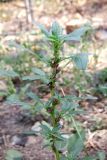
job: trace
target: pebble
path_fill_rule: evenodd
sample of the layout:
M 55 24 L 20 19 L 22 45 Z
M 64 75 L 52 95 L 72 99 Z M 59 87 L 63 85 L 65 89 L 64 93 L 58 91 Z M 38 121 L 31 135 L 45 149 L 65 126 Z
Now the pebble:
M 103 41 L 103 40 L 107 40 L 107 31 L 105 30 L 100 30 L 96 32 L 96 38 L 97 38 Z
M 96 105 L 97 108 L 104 108 L 105 105 L 101 102 L 97 102 Z
M 41 124 L 40 122 L 36 122 L 32 127 L 31 130 L 38 133 L 39 132 L 41 131 L 41 126 L 40 128 Z
M 36 142 L 36 137 L 34 136 L 29 136 L 27 141 L 26 146 L 27 146 L 31 145 L 36 144 L 37 140 Z
M 16 145 L 23 146 L 24 147 L 27 142 L 28 139 L 26 135 L 20 134 L 18 135 L 14 135 L 11 139 L 11 143 L 12 145 Z

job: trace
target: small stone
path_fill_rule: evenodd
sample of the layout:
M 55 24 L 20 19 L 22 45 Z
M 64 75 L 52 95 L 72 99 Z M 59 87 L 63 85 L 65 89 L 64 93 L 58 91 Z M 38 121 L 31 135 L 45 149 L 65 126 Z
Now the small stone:
M 40 128 L 41 124 L 40 122 L 36 122 L 32 127 L 31 130 L 38 133 L 39 132 L 41 131 L 41 126 Z
M 100 30 L 96 32 L 96 38 L 97 38 L 101 40 L 107 40 L 107 31 L 105 30 Z
M 68 134 L 63 134 L 62 137 L 68 139 L 70 138 L 70 135 Z
M 81 101 L 80 103 L 81 107 L 86 108 L 90 107 L 89 106 L 89 102 L 85 101 Z
M 28 138 L 27 137 L 26 135 L 20 134 L 18 135 L 16 135 L 12 137 L 11 142 L 12 145 L 16 145 L 25 146 L 26 143 Z
M 27 141 L 26 146 L 33 145 L 31 144 L 36 144 L 36 137 L 34 136 L 29 136 Z
M 104 104 L 100 102 L 97 102 L 96 105 L 97 108 L 104 108 Z
M 107 105 L 107 99 L 103 99 L 103 101 L 101 101 L 105 104 L 103 105 Z

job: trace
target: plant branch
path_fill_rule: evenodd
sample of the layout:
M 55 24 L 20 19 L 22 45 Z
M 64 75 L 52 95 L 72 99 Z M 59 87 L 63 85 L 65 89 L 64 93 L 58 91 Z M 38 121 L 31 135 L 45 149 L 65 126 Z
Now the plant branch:
M 56 88 L 56 84 L 55 84 L 57 80 L 57 75 L 59 72 L 58 67 L 59 69 L 59 61 L 60 63 L 59 58 L 59 53 L 58 53 L 59 51 L 57 47 L 58 46 L 54 46 L 54 56 L 51 63 L 52 73 L 50 80 L 50 85 L 49 85 L 51 96 L 52 98 L 53 96 L 52 106 L 50 114 L 53 128 L 57 127 L 57 126 L 59 122 L 57 119 L 55 114 L 55 110 L 58 104 L 58 100 L 54 98 L 55 96 Z M 55 145 L 55 137 L 51 137 L 53 138 L 52 143 L 53 141 L 52 145 L 52 149 L 55 155 L 55 159 L 58 160 L 60 160 L 60 154 Z

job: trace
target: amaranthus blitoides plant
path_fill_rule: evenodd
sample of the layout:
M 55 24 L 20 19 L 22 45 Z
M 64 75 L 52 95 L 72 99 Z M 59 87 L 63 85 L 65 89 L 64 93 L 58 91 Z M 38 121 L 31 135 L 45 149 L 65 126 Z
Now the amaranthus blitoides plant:
M 70 144 L 68 146 L 67 150 L 67 154 L 62 156 L 61 152 L 58 148 L 58 143 L 65 142 L 65 139 L 63 135 L 60 130 L 61 128 L 60 124 L 60 120 L 66 115 L 66 116 L 70 114 L 72 115 L 74 110 L 76 109 L 77 105 L 76 105 L 70 102 L 73 102 L 75 98 L 73 99 L 70 97 L 65 96 L 65 97 L 62 96 L 57 93 L 57 86 L 56 88 L 57 77 L 60 73 L 62 69 L 62 68 L 59 67 L 60 62 L 61 62 L 67 59 L 71 60 L 71 62 L 75 63 L 78 68 L 83 70 L 87 68 L 86 67 L 88 62 L 88 54 L 84 53 L 73 54 L 67 57 L 65 57 L 61 56 L 61 51 L 64 43 L 68 41 L 71 41 L 76 42 L 80 41 L 83 35 L 87 32 L 89 28 L 87 27 L 86 26 L 76 30 L 73 32 L 69 34 L 65 35 L 63 34 L 63 30 L 59 25 L 57 22 L 54 22 L 49 32 L 43 25 L 39 25 L 40 28 L 42 32 L 43 32 L 47 39 L 46 39 L 50 45 L 51 47 L 52 53 L 51 57 L 48 61 L 48 63 L 51 68 L 51 73 L 48 77 L 48 85 L 50 90 L 51 96 L 49 105 L 47 105 L 45 106 L 48 113 L 49 113 L 51 121 L 51 125 L 50 127 L 46 125 L 42 125 L 42 131 L 43 131 L 46 138 L 47 140 L 48 138 L 49 144 L 50 146 L 55 155 L 55 160 L 63 160 L 61 159 L 70 160 L 74 160 L 75 156 L 75 153 L 72 154 L 69 148 Z M 81 141 L 81 137 L 79 137 L 80 142 Z M 59 106 L 62 108 L 58 109 L 58 107 Z M 72 151 L 72 146 L 71 149 Z
M 29 81 L 41 80 L 47 86 L 48 86 L 51 97 L 46 102 L 42 100 L 36 95 L 33 93 L 27 93 L 27 96 L 33 99 L 34 100 L 34 104 L 26 104 L 17 99 L 17 103 L 25 108 L 35 110 L 35 112 L 41 112 L 42 108 L 43 109 L 48 113 L 50 120 L 51 123 L 46 122 L 41 124 L 41 129 L 42 127 L 41 133 L 45 138 L 46 140 L 45 145 L 51 148 L 55 156 L 55 160 L 77 160 L 79 154 L 83 148 L 83 142 L 84 136 L 83 132 L 79 133 L 77 127 L 77 134 L 73 135 L 73 134 L 69 136 L 63 133 L 61 127 L 61 120 L 65 118 L 66 117 L 71 117 L 74 124 L 75 124 L 75 122 L 73 118 L 79 111 L 78 110 L 78 105 L 76 102 L 79 98 L 72 95 L 63 95 L 59 93 L 57 88 L 58 78 L 59 74 L 61 77 L 61 72 L 64 68 L 59 65 L 64 61 L 66 62 L 67 60 L 72 63 L 78 68 L 81 70 L 85 70 L 87 66 L 88 60 L 88 54 L 86 53 L 80 53 L 70 54 L 68 55 L 62 54 L 62 48 L 64 47 L 64 43 L 70 41 L 71 43 L 80 42 L 83 35 L 89 30 L 89 26 L 84 26 L 79 29 L 77 29 L 73 32 L 68 34 L 64 34 L 62 29 L 57 22 L 54 22 L 51 27 L 49 31 L 43 26 L 45 25 L 39 25 L 40 30 L 42 31 L 46 38 L 45 40 L 46 40 L 49 45 L 51 49 L 51 54 L 49 55 L 44 55 L 40 56 L 40 60 L 44 62 L 50 69 L 50 73 L 46 73 L 46 72 L 42 70 L 37 68 L 33 68 L 32 71 L 34 74 L 30 76 L 26 76 L 22 79 L 25 80 Z

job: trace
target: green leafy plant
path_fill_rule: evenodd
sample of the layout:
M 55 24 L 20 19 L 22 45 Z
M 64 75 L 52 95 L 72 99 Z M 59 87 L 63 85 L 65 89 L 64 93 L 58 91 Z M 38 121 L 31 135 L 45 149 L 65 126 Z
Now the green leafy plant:
M 79 29 L 78 29 L 71 33 L 67 35 L 63 34 L 63 30 L 59 25 L 57 22 L 54 22 L 49 32 L 43 25 L 39 25 L 39 27 L 44 34 L 51 48 L 52 52 L 47 59 L 43 55 L 42 59 L 50 68 L 50 73 L 46 73 L 40 69 L 34 68 L 32 70 L 35 74 L 30 76 L 24 77 L 24 80 L 40 80 L 47 85 L 48 85 L 50 92 L 51 96 L 45 105 L 44 104 L 45 109 L 48 113 L 51 120 L 51 124 L 49 124 L 45 123 L 41 125 L 42 129 L 41 133 L 45 137 L 47 141 L 47 145 L 51 148 L 55 155 L 55 159 L 58 160 L 63 160 L 61 159 L 69 160 L 70 159 L 75 160 L 83 148 L 83 138 L 82 133 L 77 133 L 74 137 L 70 135 L 69 139 L 65 138 L 64 137 L 62 132 L 61 131 L 60 120 L 66 116 L 70 116 L 69 115 L 73 117 L 76 113 L 78 106 L 75 102 L 75 97 L 69 96 L 71 97 L 64 96 L 64 97 L 60 94 L 58 92 L 57 86 L 56 84 L 58 80 L 58 76 L 60 75 L 61 71 L 64 68 L 60 68 L 60 63 L 65 60 L 67 59 L 72 62 L 75 66 L 81 70 L 85 70 L 87 66 L 88 60 L 88 54 L 84 53 L 71 54 L 70 56 L 66 57 L 64 57 L 61 53 L 62 48 L 65 42 L 71 41 L 76 42 L 80 41 L 82 36 L 88 31 L 88 27 L 85 26 Z M 57 146 L 61 143 L 62 144 L 66 144 L 66 151 L 67 151 L 66 155 L 61 154 L 61 149 L 60 147 L 64 145 Z
M 32 99 L 34 103 L 33 103 L 29 105 L 29 104 L 22 101 L 16 97 L 17 95 L 12 95 L 10 98 L 11 101 L 13 99 L 14 103 L 18 104 L 24 107 L 29 110 L 29 109 L 33 108 L 36 112 L 34 113 L 41 112 L 41 110 L 45 110 L 48 115 L 50 119 L 50 123 L 44 122 L 41 125 L 41 133 L 45 138 L 45 146 L 51 148 L 55 156 L 55 160 L 77 160 L 80 153 L 83 149 L 85 136 L 83 131 L 78 129 L 75 122 L 74 117 L 75 115 L 80 113 L 79 106 L 77 102 L 81 99 L 80 98 L 73 95 L 67 95 L 60 93 L 57 87 L 58 82 L 58 77 L 61 76 L 62 71 L 64 67 L 60 67 L 63 62 L 67 63 L 63 66 L 67 66 L 68 62 L 73 64 L 76 67 L 81 70 L 85 71 L 86 67 L 87 67 L 89 54 L 85 53 L 78 53 L 67 55 L 63 55 L 62 50 L 64 46 L 64 43 L 68 43 L 69 41 L 74 43 L 80 42 L 83 35 L 89 30 L 89 26 L 84 26 L 79 29 L 77 29 L 73 32 L 68 34 L 63 34 L 63 30 L 59 25 L 57 22 L 54 22 L 51 27 L 49 31 L 46 29 L 44 25 L 38 25 L 41 31 L 45 36 L 45 40 L 50 47 L 52 53 L 48 55 L 44 55 L 40 56 L 40 61 L 44 62 L 48 67 L 48 72 L 39 68 L 32 68 L 32 74 L 28 76 L 23 76 L 23 80 L 27 82 L 36 81 L 40 80 L 43 84 L 47 86 L 49 90 L 50 96 L 47 101 L 44 101 L 35 94 L 31 92 L 26 95 Z M 62 132 L 62 127 L 61 122 L 65 117 L 69 117 L 70 116 L 72 120 L 75 125 L 77 132 L 76 134 L 66 135 L 66 134 Z M 84 159 L 85 160 L 85 156 Z

